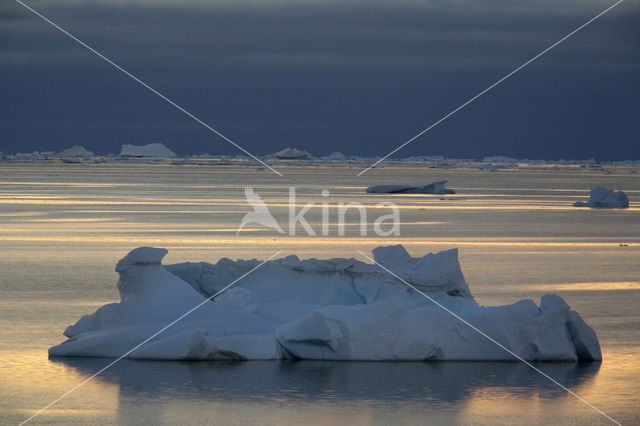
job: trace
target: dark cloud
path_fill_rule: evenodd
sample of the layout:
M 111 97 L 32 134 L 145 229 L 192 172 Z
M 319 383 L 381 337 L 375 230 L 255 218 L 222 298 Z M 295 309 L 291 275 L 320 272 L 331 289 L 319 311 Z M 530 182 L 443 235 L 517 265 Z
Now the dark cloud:
M 192 2 L 177 5 L 170 2 L 29 2 L 38 10 L 250 150 L 261 155 L 289 145 L 304 148 L 318 155 L 337 150 L 356 155 L 383 155 L 611 4 L 598 1 L 545 2 L 512 2 L 494 0 L 450 2 Z M 577 35 L 402 151 L 402 156 L 438 154 L 465 157 L 499 154 L 532 158 L 561 158 L 640 159 L 638 139 L 640 104 L 640 9 L 637 2 L 626 2 Z M 59 149 L 78 143 L 98 153 L 117 152 L 121 144 L 161 141 L 179 153 L 236 153 L 235 149 L 141 87 L 19 5 L 7 1 L 0 6 L 0 89 L 4 96 L 0 108 L 0 149 L 6 152 Z

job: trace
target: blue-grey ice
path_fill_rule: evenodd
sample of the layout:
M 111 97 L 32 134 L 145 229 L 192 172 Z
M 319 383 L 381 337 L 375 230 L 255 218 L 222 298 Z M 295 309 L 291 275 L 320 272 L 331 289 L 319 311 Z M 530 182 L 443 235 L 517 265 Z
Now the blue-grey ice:
M 629 207 L 629 201 L 627 195 L 621 191 L 616 191 L 602 187 L 596 187 L 591 190 L 589 200 L 585 202 L 578 201 L 573 204 L 576 207 L 609 208 L 625 208 Z
M 447 180 L 441 180 L 421 186 L 399 185 L 377 185 L 368 187 L 366 191 L 368 193 L 399 193 L 422 194 L 455 194 L 454 190 L 445 187 Z

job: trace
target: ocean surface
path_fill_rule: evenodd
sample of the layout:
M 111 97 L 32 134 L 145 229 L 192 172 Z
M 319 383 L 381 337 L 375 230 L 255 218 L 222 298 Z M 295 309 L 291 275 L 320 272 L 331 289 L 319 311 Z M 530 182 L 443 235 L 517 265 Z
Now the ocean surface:
M 47 348 L 64 340 L 63 329 L 102 305 L 119 300 L 115 263 L 133 248 L 144 245 L 168 248 L 165 264 L 187 261 L 215 262 L 221 258 L 265 259 L 279 250 L 305 258 L 355 257 L 380 245 L 403 244 L 413 256 L 458 247 L 464 275 L 476 300 L 483 305 L 509 304 L 524 298 L 538 301 L 546 293 L 558 293 L 595 329 L 603 349 L 602 363 L 536 363 L 537 367 L 624 425 L 640 423 L 640 173 L 640 167 L 522 166 L 493 172 L 462 167 L 440 168 L 382 165 L 356 178 L 362 169 L 353 165 L 279 165 L 284 178 L 254 166 L 181 166 L 160 162 L 153 164 L 0 164 L 0 423 L 18 424 L 111 362 L 107 359 L 48 359 Z M 387 363 L 353 362 L 161 362 L 122 360 L 39 415 L 31 423 L 90 424 L 446 424 L 499 423 L 608 424 L 610 420 L 522 363 L 469 362 Z M 300 225 L 293 237 L 253 224 L 235 235 L 243 215 L 251 210 L 243 193 L 249 185 L 262 197 L 286 232 L 290 187 L 295 187 L 297 210 L 313 202 L 306 217 L 317 236 L 310 236 Z M 573 201 L 588 199 L 589 188 L 600 185 L 626 191 L 632 207 L 623 211 L 572 208 Z M 366 194 L 365 187 L 378 184 L 422 184 L 443 179 L 458 193 L 449 196 Z M 388 200 L 400 208 L 400 236 L 377 236 L 371 224 L 391 209 L 375 205 Z M 338 234 L 338 204 L 358 201 L 366 207 L 368 223 L 363 232 L 356 209 L 348 210 L 343 236 Z M 321 236 L 323 211 L 329 218 L 328 236 Z

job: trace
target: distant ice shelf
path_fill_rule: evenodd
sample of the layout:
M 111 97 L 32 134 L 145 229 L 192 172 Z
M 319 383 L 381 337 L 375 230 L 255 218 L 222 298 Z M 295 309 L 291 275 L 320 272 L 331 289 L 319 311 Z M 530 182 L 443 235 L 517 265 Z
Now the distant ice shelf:
M 435 360 L 517 360 L 512 355 L 376 265 L 345 258 L 300 260 L 294 255 L 268 262 L 241 278 L 261 263 L 257 260 L 221 260 L 216 263 L 186 263 L 164 266 L 160 262 L 168 251 L 160 248 L 142 247 L 132 251 L 118 263 L 120 302 L 107 304 L 90 315 L 85 315 L 63 332 L 69 339 L 49 350 L 50 356 L 119 357 L 197 305 L 203 305 L 129 354 L 126 358 L 177 360 L 244 360 L 289 359 L 396 361 Z M 543 295 L 539 306 L 531 300 L 523 300 L 511 305 L 487 307 L 478 305 L 472 296 L 459 265 L 457 248 L 414 258 L 401 245 L 373 249 L 375 260 L 518 355 L 527 360 L 566 361 L 602 359 L 596 333 L 558 295 Z M 239 278 L 237 283 L 210 301 L 208 299 Z

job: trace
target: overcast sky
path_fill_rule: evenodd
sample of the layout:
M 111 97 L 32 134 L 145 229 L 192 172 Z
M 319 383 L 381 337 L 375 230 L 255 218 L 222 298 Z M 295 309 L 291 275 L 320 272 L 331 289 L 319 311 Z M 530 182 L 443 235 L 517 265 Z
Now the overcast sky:
M 414 1 L 321 1 L 235 0 L 219 1 L 65 0 L 61 1 L 23 0 L 34 8 L 258 156 L 292 145 L 320 156 L 336 151 L 359 156 L 382 156 L 603 10 L 613 1 L 504 1 L 500 0 Z M 640 159 L 640 0 L 628 0 L 478 100 L 398 152 L 396 156 L 437 155 L 470 158 L 501 154 L 519 158 Z M 99 154 L 118 153 L 121 145 L 161 142 L 178 153 L 240 154 L 240 152 L 12 0 L 0 4 L 0 149 L 4 153 L 61 150 L 77 143 Z

